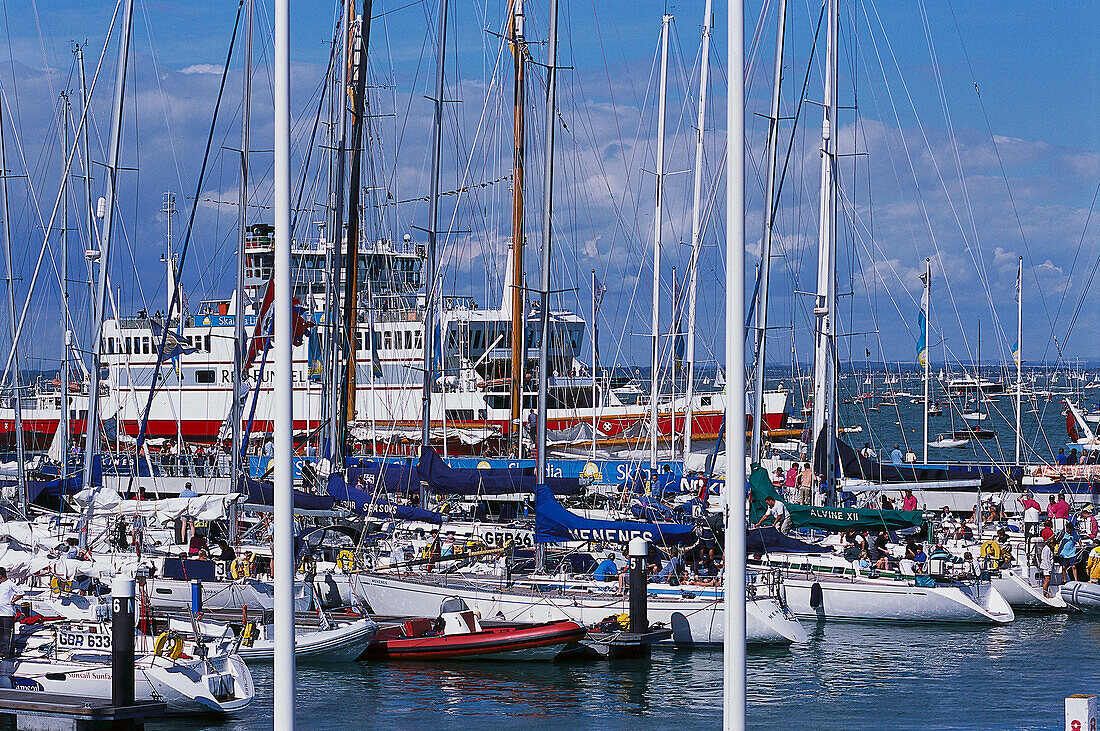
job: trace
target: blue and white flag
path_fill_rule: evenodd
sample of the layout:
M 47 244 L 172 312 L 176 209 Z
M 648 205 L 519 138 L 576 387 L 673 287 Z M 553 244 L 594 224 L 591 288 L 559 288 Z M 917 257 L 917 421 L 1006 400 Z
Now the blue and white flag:
M 594 309 L 598 312 L 602 303 L 603 298 L 607 291 L 607 287 L 605 286 L 593 275 L 593 295 Z
M 180 355 L 197 353 L 197 348 L 190 346 L 181 336 L 170 330 L 164 336 L 164 324 L 156 319 L 149 319 L 149 327 L 155 343 L 160 343 L 164 337 L 164 348 L 161 360 L 170 360 Z
M 1015 365 L 1020 365 L 1020 354 L 1019 341 L 1015 341 L 1013 345 L 1012 350 L 1012 354 Z
M 927 285 L 923 291 L 918 319 L 919 334 L 917 344 L 917 361 L 922 367 L 927 365 L 927 345 L 928 341 L 927 334 L 928 291 Z M 922 273 L 921 278 L 923 283 L 926 279 L 926 275 Z

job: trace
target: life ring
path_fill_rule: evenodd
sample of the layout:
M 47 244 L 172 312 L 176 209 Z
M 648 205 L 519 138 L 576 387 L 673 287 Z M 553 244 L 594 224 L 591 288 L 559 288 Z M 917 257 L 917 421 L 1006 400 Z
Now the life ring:
M 174 632 L 163 632 L 157 637 L 154 648 L 154 654 L 157 656 L 167 657 L 172 660 L 176 660 L 181 656 L 184 644 L 182 636 Z
M 351 573 L 355 568 L 355 563 L 356 565 L 354 554 L 348 550 L 341 550 L 337 557 L 336 563 L 338 568 L 345 573 Z
M 250 577 L 252 573 L 252 567 L 250 562 L 243 557 L 239 557 L 232 562 L 230 566 L 230 572 L 233 579 L 238 579 Z

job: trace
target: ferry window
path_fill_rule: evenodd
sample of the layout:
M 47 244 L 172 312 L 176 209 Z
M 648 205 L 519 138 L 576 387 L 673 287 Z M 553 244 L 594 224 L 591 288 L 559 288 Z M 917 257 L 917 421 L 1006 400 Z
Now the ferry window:
M 405 330 L 405 349 L 413 349 L 413 332 L 410 330 Z
M 215 383 L 215 370 L 197 370 L 195 373 L 195 381 L 199 384 L 211 384 Z
M 384 331 L 384 349 L 388 350 L 392 349 L 392 335 L 391 331 L 386 330 L 388 331 Z
M 211 336 L 206 334 L 205 339 L 205 352 L 212 352 L 211 347 Z
M 376 352 L 381 349 L 381 331 L 373 331 L 373 348 Z
M 420 350 L 423 346 L 423 342 L 422 331 L 417 330 L 419 331 L 415 331 L 415 348 Z
M 146 337 L 142 337 L 142 349 L 144 354 L 151 354 L 151 347 L 150 338 Z
M 473 331 L 471 347 L 474 351 L 480 349 L 482 343 L 482 339 L 483 331 L 479 329 Z
M 355 351 L 362 351 L 364 348 L 363 337 L 363 333 L 360 331 L 355 331 Z
M 704 396 L 700 398 L 700 405 L 708 407 L 712 405 L 712 396 Z

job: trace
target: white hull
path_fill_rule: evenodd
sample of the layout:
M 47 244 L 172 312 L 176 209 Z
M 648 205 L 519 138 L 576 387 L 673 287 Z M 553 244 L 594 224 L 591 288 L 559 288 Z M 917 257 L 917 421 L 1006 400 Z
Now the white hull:
M 788 575 L 783 578 L 782 589 L 788 606 L 796 616 L 828 620 L 973 623 L 994 624 L 1006 623 L 1015 618 L 1011 607 L 991 585 L 919 587 L 904 581 L 832 579 L 826 577 L 802 578 Z M 820 587 L 820 603 L 814 602 L 816 592 L 815 586 Z
M 295 635 L 295 660 L 319 663 L 342 663 L 355 661 L 372 642 L 378 630 L 378 624 L 368 617 L 351 622 L 341 623 L 330 629 L 297 629 Z M 260 632 L 261 636 L 250 646 L 241 644 L 236 653 L 247 662 L 272 662 L 274 658 L 275 643 L 273 638 L 269 637 L 266 626 Z M 208 635 L 218 635 L 225 627 L 209 623 L 199 623 L 199 631 Z M 193 630 L 189 622 L 174 619 L 169 626 L 182 633 L 191 634 Z
M 1052 585 L 1053 597 L 1044 596 L 1041 574 L 1036 567 L 1031 567 L 1032 576 L 1030 581 L 1026 575 L 1022 575 L 1015 570 L 1006 570 L 994 573 L 991 579 L 992 585 L 1014 609 L 1037 611 L 1067 610 L 1068 606 L 1065 600 L 1058 594 L 1057 587 Z M 1026 572 L 1028 568 L 1021 568 L 1017 571 Z
M 401 616 L 436 616 L 443 600 L 450 597 L 461 597 L 470 608 L 481 612 L 481 617 L 523 622 L 544 622 L 570 620 L 590 626 L 613 614 L 629 613 L 628 599 L 615 593 L 559 596 L 549 593 L 538 595 L 498 589 L 490 585 L 459 581 L 442 585 L 413 578 L 362 574 L 362 585 L 374 613 Z M 720 644 L 725 636 L 722 599 L 711 590 L 709 597 L 695 599 L 649 596 L 647 612 L 650 623 L 662 623 L 674 629 L 673 643 L 681 644 Z M 774 599 L 757 599 L 748 602 L 746 639 L 752 644 L 787 644 L 806 640 L 805 632 L 798 623 L 786 615 Z M 669 587 L 681 598 L 684 594 L 679 588 Z M 681 590 L 690 592 L 696 588 L 685 586 Z
M 274 608 L 274 584 L 254 579 L 202 582 L 203 608 L 239 610 L 245 609 L 270 610 Z M 151 607 L 158 610 L 189 610 L 191 606 L 191 586 L 189 582 L 172 579 L 152 578 L 146 580 L 146 589 Z M 295 582 L 295 611 L 310 611 L 312 604 L 312 593 L 308 584 Z

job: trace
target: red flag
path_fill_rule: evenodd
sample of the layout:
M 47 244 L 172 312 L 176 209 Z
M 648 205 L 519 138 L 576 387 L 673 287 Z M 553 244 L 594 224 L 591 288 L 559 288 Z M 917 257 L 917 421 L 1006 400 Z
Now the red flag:
M 314 323 L 305 319 L 306 310 L 301 305 L 299 299 L 295 297 L 293 300 L 292 319 L 293 327 L 293 341 L 295 346 L 301 346 L 305 337 L 314 325 Z
M 257 355 L 267 348 L 271 335 L 271 307 L 274 297 L 274 280 L 273 276 L 266 286 L 257 315 L 255 324 L 249 347 L 244 360 L 243 369 L 247 370 L 254 361 Z
M 1079 437 L 1076 426 L 1075 418 L 1071 409 L 1067 407 L 1066 414 L 1066 426 L 1068 438 L 1073 441 L 1077 441 Z

